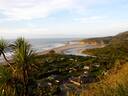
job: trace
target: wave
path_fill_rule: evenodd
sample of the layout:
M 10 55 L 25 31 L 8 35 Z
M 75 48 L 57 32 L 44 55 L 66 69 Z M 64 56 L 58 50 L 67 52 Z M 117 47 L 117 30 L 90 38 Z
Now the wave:
M 65 46 L 67 44 L 71 44 L 76 43 L 72 41 L 77 39 L 70 38 L 66 39 L 67 38 L 61 38 L 63 39 L 58 38 L 60 39 L 34 39 L 28 40 L 31 45 L 32 45 L 32 49 L 36 52 L 42 52 L 48 50 L 52 50 L 54 48 Z M 5 54 L 8 59 L 11 59 L 13 54 L 14 53 L 10 52 L 10 49 L 6 49 L 6 53 Z M 3 56 L 0 56 L 0 62 L 3 61 Z M 14 42 L 16 40 L 7 40 L 10 42 Z
M 9 60 L 12 58 L 13 54 L 13 53 L 8 51 L 8 52 L 5 53 L 6 58 Z M 0 57 L 0 63 L 4 62 L 5 60 L 2 54 Z

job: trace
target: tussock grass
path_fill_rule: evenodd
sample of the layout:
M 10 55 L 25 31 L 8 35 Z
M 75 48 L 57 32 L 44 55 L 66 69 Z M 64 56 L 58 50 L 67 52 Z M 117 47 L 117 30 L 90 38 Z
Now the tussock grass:
M 100 82 L 94 83 L 91 84 L 87 86 L 87 89 L 84 89 L 78 96 L 128 96 L 128 63 L 125 64 L 124 64 L 117 70 L 111 69 L 109 73 L 105 76 L 104 77 Z M 77 96 L 77 95 L 72 94 L 74 93 L 69 93 L 68 96 Z

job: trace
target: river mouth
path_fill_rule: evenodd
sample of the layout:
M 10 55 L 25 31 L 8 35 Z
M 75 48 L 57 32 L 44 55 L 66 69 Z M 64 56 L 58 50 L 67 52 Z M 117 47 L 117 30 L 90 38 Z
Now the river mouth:
M 85 57 L 89 55 L 83 54 L 81 52 L 82 49 L 80 48 L 70 48 L 72 49 L 68 49 L 63 52 L 64 54 L 69 55 L 74 55 L 81 56 L 85 56 Z
M 63 45 L 65 46 L 58 47 L 44 51 L 40 52 L 35 52 L 39 55 L 41 55 L 49 53 L 50 50 L 54 50 L 56 53 L 60 54 L 71 55 L 82 56 L 86 57 L 91 55 L 85 54 L 82 53 L 83 50 L 97 48 L 97 46 L 92 45 L 78 44 L 69 44 L 67 45 Z M 9 52 L 5 54 L 7 56 L 8 60 L 11 60 L 12 59 L 13 53 L 11 52 L 12 53 Z M 0 63 L 6 62 L 5 61 L 2 55 L 0 58 Z
M 69 55 L 83 56 L 85 57 L 90 56 L 88 54 L 84 54 L 81 52 L 87 49 L 97 48 L 94 46 L 90 45 L 86 45 L 84 46 L 77 47 L 75 48 L 70 48 L 63 51 L 64 54 Z

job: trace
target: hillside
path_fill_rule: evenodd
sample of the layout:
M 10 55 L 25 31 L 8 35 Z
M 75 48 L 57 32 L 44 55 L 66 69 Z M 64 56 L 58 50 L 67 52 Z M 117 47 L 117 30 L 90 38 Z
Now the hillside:
M 101 50 L 115 48 L 116 49 L 120 49 L 128 46 L 126 46 L 128 43 L 128 31 L 124 32 L 123 32 L 112 37 L 109 37 L 95 38 L 86 39 L 83 41 L 88 42 L 88 40 L 92 41 L 90 40 L 98 42 L 104 41 L 105 42 L 106 41 L 105 45 L 106 44 L 107 44 L 104 48 L 98 49 L 100 48 L 94 49 L 85 50 L 84 53 L 88 52 L 86 53 L 91 54 L 97 54 L 98 50 L 102 52 Z M 93 53 L 90 52 L 91 50 L 92 52 Z
M 127 41 L 128 39 L 128 31 L 124 32 L 118 34 L 114 36 L 103 37 L 91 38 L 81 40 L 81 42 L 83 42 L 89 44 L 94 43 L 99 44 L 103 44 L 116 43 L 124 41 Z
M 128 40 L 128 31 L 120 33 L 113 37 L 115 38 L 112 39 L 124 40 Z
M 107 44 L 111 41 L 113 37 L 111 36 L 107 36 L 109 37 L 103 37 L 91 38 L 81 40 L 81 42 L 83 42 L 89 44 L 95 44 L 93 43 L 98 44 Z
M 90 74 L 98 78 L 98 82 L 93 83 L 89 84 L 85 94 L 86 94 L 89 92 L 95 92 L 86 96 L 127 96 L 128 95 L 127 86 L 128 88 L 127 82 L 128 68 L 127 70 L 128 64 L 128 32 L 124 32 L 119 34 L 118 33 L 115 37 L 114 35 L 111 41 L 108 42 L 110 43 L 105 46 L 106 47 L 100 48 L 90 49 L 83 51 L 83 53 L 93 55 L 95 56 L 95 61 L 91 62 L 94 64 L 98 64 L 100 66 L 97 68 L 92 68 L 90 72 Z M 87 95 L 83 95 L 85 96 Z
M 12 62 L 8 61 L 6 57 L 4 53 L 4 47 L 6 50 L 6 42 L 3 40 L 0 41 L 0 47 L 1 53 L 4 57 L 6 61 L 6 63 L 0 66 L 0 96 L 128 96 L 128 83 L 127 79 L 128 73 L 128 39 L 127 41 L 128 36 L 128 32 L 125 32 L 112 37 L 93 38 L 87 40 L 90 40 L 90 43 L 86 42 L 86 40 L 84 41 L 88 44 L 97 44 L 93 42 L 96 42 L 100 44 L 106 42 L 105 47 L 85 50 L 84 49 L 83 53 L 92 55 L 94 56 L 87 56 L 87 57 L 71 55 L 58 54 L 51 50 L 48 54 L 38 55 L 32 50 L 29 43 L 23 38 L 19 38 L 13 43 L 13 47 L 12 44 L 7 46 L 13 50 L 14 57 L 12 58 Z
M 80 96 L 128 96 L 128 79 L 127 81 L 128 73 L 128 65 L 127 63 L 123 65 L 118 68 L 118 70 L 113 70 L 113 69 L 109 71 L 109 73 L 105 76 L 104 77 L 101 81 L 97 83 L 97 82 L 95 83 L 91 83 L 93 84 L 88 85 L 88 89 L 84 92 L 83 91 L 84 95 L 81 94 Z

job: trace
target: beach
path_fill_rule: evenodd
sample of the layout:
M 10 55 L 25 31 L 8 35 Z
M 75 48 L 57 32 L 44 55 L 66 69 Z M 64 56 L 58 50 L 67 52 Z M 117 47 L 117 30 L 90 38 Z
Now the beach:
M 98 47 L 99 46 L 94 45 L 90 45 L 77 43 L 78 44 L 67 44 L 63 46 L 54 48 L 40 52 L 38 52 L 38 55 L 41 55 L 49 53 L 52 49 L 53 51 L 54 49 L 55 53 L 61 54 L 72 55 L 87 56 L 89 55 L 83 54 L 82 55 L 82 51 L 86 49 L 90 49 Z
M 81 44 L 81 43 L 77 41 L 77 42 L 68 43 L 64 43 L 60 44 L 62 46 L 56 46 L 52 48 L 49 49 L 49 48 L 45 50 L 41 49 L 43 50 L 38 52 L 39 51 L 34 51 L 39 55 L 43 55 L 48 53 L 52 50 L 56 51 L 55 52 L 55 53 L 60 54 L 70 55 L 83 56 L 89 56 L 87 54 L 83 54 L 82 51 L 86 49 L 97 48 L 98 46 L 97 45 L 85 44 Z M 6 53 L 5 55 L 7 56 L 8 60 L 11 60 L 12 56 L 12 53 Z M 4 62 L 5 61 L 3 57 L 0 57 L 0 63 Z M 39 45 L 42 46 L 44 45 Z

